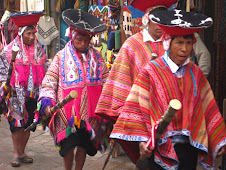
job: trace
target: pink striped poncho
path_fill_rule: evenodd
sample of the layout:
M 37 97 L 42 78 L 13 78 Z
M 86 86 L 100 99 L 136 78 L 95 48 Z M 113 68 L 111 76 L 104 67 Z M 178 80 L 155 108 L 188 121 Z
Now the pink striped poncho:
M 149 61 L 150 61 L 152 53 L 158 54 L 158 56 L 162 56 L 164 53 L 162 42 L 153 42 L 149 41 L 147 42 L 143 42 L 143 31 L 141 31 L 127 39 L 122 46 L 115 60 L 101 94 L 98 103 L 95 113 L 114 123 L 118 117 L 121 110 L 129 93 L 135 79 L 138 74 Z M 129 157 L 131 161 L 135 163 L 139 156 L 138 145 L 135 143 L 131 143 L 119 141 L 122 147 Z M 137 148 L 137 152 L 131 152 L 130 148 Z
M 119 114 L 119 112 L 123 105 L 129 93 L 135 79 L 137 75 L 146 64 L 150 61 L 152 53 L 156 53 L 158 56 L 162 56 L 164 53 L 162 42 L 153 42 L 149 41 L 147 42 L 143 42 L 143 31 L 142 31 L 130 37 L 125 41 L 120 50 L 115 60 L 110 72 L 107 80 L 105 84 L 96 109 L 95 113 L 107 119 L 112 121 L 114 124 Z
M 184 135 L 189 137 L 191 145 L 199 149 L 199 164 L 208 169 L 214 169 L 214 162 L 219 149 L 226 144 L 226 131 L 224 122 L 207 79 L 198 67 L 192 63 L 187 64 L 184 76 L 181 78 L 177 78 L 171 71 L 162 58 L 158 58 L 153 62 L 146 66 L 144 70 L 138 75 L 136 80 L 127 99 L 123 109 L 115 125 L 110 137 L 130 141 L 147 141 L 152 132 L 152 128 L 161 117 L 166 110 L 171 99 L 177 99 L 181 101 L 182 105 L 182 109 L 177 112 L 175 117 L 167 128 L 166 132 L 162 136 L 158 144 L 158 147 L 154 149 L 155 160 L 159 165 L 167 169 L 176 168 L 178 165 L 178 160 L 173 146 L 170 137 L 176 135 Z

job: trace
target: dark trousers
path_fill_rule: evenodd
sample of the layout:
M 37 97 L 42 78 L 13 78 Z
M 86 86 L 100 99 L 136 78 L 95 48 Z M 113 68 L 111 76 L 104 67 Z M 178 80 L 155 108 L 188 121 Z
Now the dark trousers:
M 176 144 L 174 147 L 179 160 L 179 166 L 178 170 L 196 170 L 197 163 L 198 157 L 198 150 L 189 144 Z M 163 168 L 154 162 L 154 156 L 153 154 L 150 158 L 150 170 L 163 170 Z

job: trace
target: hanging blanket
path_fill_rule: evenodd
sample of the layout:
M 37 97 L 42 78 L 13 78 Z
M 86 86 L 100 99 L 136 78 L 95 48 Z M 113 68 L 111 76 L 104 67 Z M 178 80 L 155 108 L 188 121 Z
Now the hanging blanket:
M 59 36 L 59 31 L 58 31 L 53 18 L 48 16 L 41 16 L 39 20 L 37 26 L 37 31 L 38 29 L 37 35 L 37 39 L 44 45 L 50 45 L 51 41 L 57 37 Z

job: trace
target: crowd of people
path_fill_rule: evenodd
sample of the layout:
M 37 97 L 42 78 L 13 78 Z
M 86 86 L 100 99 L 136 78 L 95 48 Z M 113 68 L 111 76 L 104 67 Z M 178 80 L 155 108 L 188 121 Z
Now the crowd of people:
M 18 36 L 1 50 L 0 57 L 0 98 L 2 114 L 7 118 L 12 136 L 14 150 L 11 163 L 12 167 L 19 167 L 22 163 L 32 163 L 33 159 L 25 153 L 26 145 L 29 139 L 30 131 L 35 131 L 35 127 L 25 131 L 34 121 L 38 122 L 43 117 L 47 117 L 49 129 L 55 144 L 59 150 L 59 154 L 63 157 L 65 170 L 71 170 L 75 160 L 75 170 L 82 170 L 86 159 L 86 154 L 93 156 L 99 151 L 104 152 L 106 148 L 105 139 L 110 138 L 115 140 L 119 143 L 133 163 L 137 163 L 139 157 L 146 158 L 148 162 L 147 169 L 195 169 L 198 163 L 207 169 L 214 169 L 216 157 L 221 156 L 226 152 L 226 132 L 225 125 L 207 78 L 210 71 L 210 54 L 201 39 L 197 32 L 212 25 L 212 19 L 200 13 L 186 12 L 178 9 L 168 10 L 170 6 L 174 4 L 175 0 L 164 2 L 154 1 L 144 7 L 141 2 L 140 6 L 145 13 L 142 20 L 144 26 L 143 30 L 129 37 L 123 44 L 112 66 L 110 72 L 100 53 L 91 44 L 92 35 L 105 31 L 106 25 L 94 16 L 80 10 L 72 9 L 65 10 L 62 14 L 62 18 L 68 25 L 70 29 L 68 36 L 72 39 L 55 55 L 50 64 L 35 35 L 35 27 L 42 13 L 34 12 L 13 13 L 10 17 L 18 27 Z M 178 99 L 182 105 L 162 135 L 160 140 L 155 144 L 155 133 L 159 121 L 167 110 L 169 103 L 172 99 Z M 50 110 L 69 95 L 72 90 L 77 91 L 77 98 L 66 103 L 54 113 Z M 15 62 L 11 62 L 13 46 L 19 47 Z M 106 134 L 109 123 L 111 132 L 110 137 Z M 6 84 L 8 78 L 11 85 Z M 10 70 L 13 74 L 9 77 Z

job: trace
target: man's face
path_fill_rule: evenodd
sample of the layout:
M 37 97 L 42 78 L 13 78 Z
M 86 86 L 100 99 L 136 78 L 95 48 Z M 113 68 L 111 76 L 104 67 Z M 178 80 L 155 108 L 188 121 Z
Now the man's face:
M 87 49 L 90 42 L 90 36 L 88 35 L 82 34 L 78 34 L 75 38 L 73 42 L 74 46 L 76 50 L 77 51 L 81 52 L 86 50 Z
M 156 24 L 149 20 L 149 24 L 148 29 L 149 34 L 151 35 L 154 40 L 158 40 L 162 35 L 162 31 L 160 27 Z
M 35 29 L 36 28 L 32 29 L 27 30 L 26 28 L 22 35 L 23 37 L 23 41 L 25 45 L 32 45 L 34 42 L 36 36 L 35 33 Z
M 190 55 L 193 47 L 193 40 L 192 38 L 188 38 L 186 39 L 182 36 L 176 36 L 171 42 L 169 55 L 171 59 L 175 63 L 179 66 L 181 66 L 186 60 Z

